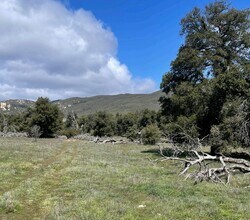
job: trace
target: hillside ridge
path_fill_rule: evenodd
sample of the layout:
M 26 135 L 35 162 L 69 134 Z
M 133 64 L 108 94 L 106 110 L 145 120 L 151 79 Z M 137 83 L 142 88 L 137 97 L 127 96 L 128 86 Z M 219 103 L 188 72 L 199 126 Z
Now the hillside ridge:
M 159 110 L 160 106 L 158 99 L 164 94 L 160 91 L 158 91 L 148 94 L 128 94 L 106 95 L 100 95 L 89 97 L 73 97 L 65 99 L 51 101 L 51 103 L 58 105 L 65 115 L 73 111 L 79 115 L 84 115 L 96 112 L 101 110 L 106 111 L 113 114 L 118 113 L 136 112 L 145 109 L 155 110 Z M 18 99 L 9 99 L 11 100 L 0 101 L 0 112 L 12 113 L 11 114 L 25 111 L 28 108 L 34 106 L 35 102 L 30 100 Z

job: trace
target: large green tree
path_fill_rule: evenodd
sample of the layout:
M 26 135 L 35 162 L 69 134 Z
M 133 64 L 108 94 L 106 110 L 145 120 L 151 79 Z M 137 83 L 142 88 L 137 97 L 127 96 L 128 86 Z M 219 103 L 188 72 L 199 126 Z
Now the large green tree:
M 63 116 L 58 107 L 57 105 L 51 104 L 48 98 L 44 98 L 40 97 L 36 101 L 34 109 L 32 109 L 31 118 L 31 127 L 35 125 L 39 126 L 41 131 L 41 137 L 53 137 L 56 132 L 62 127 L 62 120 Z
M 217 1 L 206 6 L 204 10 L 196 8 L 189 13 L 186 17 L 181 20 L 181 33 L 185 38 L 184 44 L 180 48 L 176 58 L 171 64 L 171 70 L 163 76 L 161 87 L 167 96 L 161 98 L 162 112 L 168 120 L 168 122 L 178 122 L 183 115 L 193 121 L 197 127 L 197 131 L 203 136 L 209 133 L 212 126 L 221 124 L 225 119 L 223 112 L 228 103 L 236 99 L 241 102 L 249 102 L 249 65 L 250 59 L 249 55 L 250 47 L 250 34 L 249 32 L 250 24 L 249 20 L 250 10 L 237 10 L 229 6 L 226 1 Z
M 217 1 L 206 6 L 205 11 L 195 7 L 186 17 L 181 20 L 181 33 L 185 38 L 185 43 L 180 47 L 178 55 L 171 65 L 171 71 L 164 76 L 162 86 L 166 92 L 175 88 L 181 81 L 188 81 L 194 83 L 202 82 L 207 76 L 214 77 L 224 74 L 231 71 L 238 71 L 238 74 L 246 74 L 246 70 L 249 69 L 249 48 L 250 44 L 249 21 L 250 10 L 237 10 L 232 8 L 224 1 Z

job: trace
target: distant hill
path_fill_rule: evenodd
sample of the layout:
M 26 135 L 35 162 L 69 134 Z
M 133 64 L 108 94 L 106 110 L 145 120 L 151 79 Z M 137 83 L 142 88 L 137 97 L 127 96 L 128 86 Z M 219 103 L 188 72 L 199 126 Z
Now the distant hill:
M 158 100 L 164 94 L 160 91 L 149 94 L 129 94 L 109 95 L 105 95 L 82 98 L 77 97 L 61 100 L 52 101 L 52 103 L 57 104 L 62 111 L 66 114 L 73 111 L 80 115 L 84 115 L 92 113 L 97 111 L 104 110 L 111 113 L 123 113 L 139 111 L 145 109 L 155 110 L 159 110 L 160 106 Z M 29 107 L 34 106 L 34 102 L 27 100 L 8 100 L 0 102 L 0 111 L 4 112 L 13 113 L 23 111 Z
M 25 110 L 29 107 L 33 107 L 35 103 L 35 102 L 29 100 L 25 100 L 14 99 L 12 100 L 1 101 L 0 104 L 0 112 L 13 113 L 23 112 Z

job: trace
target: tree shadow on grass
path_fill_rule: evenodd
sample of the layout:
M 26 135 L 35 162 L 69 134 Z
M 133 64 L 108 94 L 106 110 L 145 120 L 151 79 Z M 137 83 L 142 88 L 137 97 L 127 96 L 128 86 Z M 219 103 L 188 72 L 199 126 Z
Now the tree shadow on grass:
M 165 148 L 161 150 L 158 148 L 151 149 L 143 151 L 141 151 L 141 153 L 152 154 L 159 156 L 164 156 L 171 157 L 175 155 L 178 155 L 178 157 L 183 157 L 187 156 L 187 152 L 186 151 L 180 152 L 182 151 L 177 152 L 172 148 L 166 147 L 168 148 Z
M 158 156 L 164 156 L 171 157 L 176 156 L 180 158 L 183 158 L 189 156 L 193 156 L 192 153 L 190 155 L 190 151 L 181 151 L 177 152 L 173 149 L 168 147 L 161 150 L 159 148 L 155 148 L 147 150 L 141 151 L 141 153 L 150 154 L 152 154 Z M 241 159 L 244 159 L 250 161 L 250 153 L 248 152 L 223 152 L 223 155 L 229 157 Z M 202 155 L 202 153 L 202 152 L 198 151 L 198 153 Z M 204 153 L 208 153 L 209 154 L 211 152 L 205 152 L 207 151 L 203 152 Z
M 167 147 L 165 148 L 160 150 L 159 148 L 149 149 L 150 150 L 141 151 L 141 153 L 154 154 L 154 155 L 162 157 L 163 156 L 169 157 L 173 157 L 184 158 L 188 156 L 192 156 L 193 153 L 189 151 L 183 150 L 183 151 L 172 149 L 174 148 Z

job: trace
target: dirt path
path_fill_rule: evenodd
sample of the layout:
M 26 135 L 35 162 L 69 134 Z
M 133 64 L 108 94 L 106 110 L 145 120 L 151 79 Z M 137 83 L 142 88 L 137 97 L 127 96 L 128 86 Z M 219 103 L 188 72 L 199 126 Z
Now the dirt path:
M 39 167 L 38 169 L 34 169 L 28 172 L 21 176 L 20 180 L 18 181 L 13 185 L 12 185 L 8 188 L 4 189 L 4 192 L 1 193 L 3 194 L 6 192 L 12 191 L 24 182 L 31 178 L 33 178 L 37 176 L 41 175 L 41 171 L 52 164 L 54 162 L 67 150 L 67 144 L 65 143 L 64 142 L 62 148 L 59 149 L 61 150 L 56 151 L 53 155 L 43 161 L 42 162 Z
M 17 198 L 21 205 L 21 210 L 15 213 L 10 213 L 6 215 L 0 215 L 0 219 L 12 219 L 19 220 L 26 219 L 24 220 L 33 219 L 44 219 L 50 210 L 43 207 L 45 205 L 41 203 L 44 201 L 63 185 L 62 170 L 70 166 L 77 154 L 77 143 L 68 143 L 65 141 L 61 149 L 55 153 L 50 157 L 42 162 L 39 168 L 28 173 L 24 176 L 20 182 L 13 187 L 13 186 L 6 191 L 14 193 L 22 188 L 25 182 L 29 181 L 35 185 L 37 184 L 37 192 L 39 192 L 36 197 L 31 200 L 28 195 L 23 195 Z

